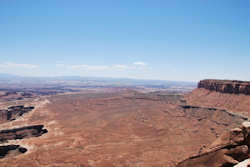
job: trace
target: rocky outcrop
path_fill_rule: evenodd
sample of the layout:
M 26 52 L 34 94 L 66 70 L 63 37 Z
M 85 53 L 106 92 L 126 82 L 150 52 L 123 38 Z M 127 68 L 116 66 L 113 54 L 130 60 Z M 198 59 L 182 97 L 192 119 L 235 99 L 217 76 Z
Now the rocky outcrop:
M 19 117 L 20 117 L 24 114 L 29 112 L 30 111 L 34 109 L 34 107 L 30 106 L 32 107 L 25 107 L 21 105 L 19 106 L 12 106 L 10 107 L 6 110 L 0 110 L 0 123 L 4 123 L 10 121 L 12 121 L 18 118 Z
M 43 125 L 33 125 L 35 126 L 30 126 L 19 128 L 7 130 L 4 130 L 0 131 L 0 142 L 4 142 L 8 140 L 13 140 L 27 138 L 34 137 L 38 137 L 48 132 L 46 128 L 45 130 Z
M 236 128 L 230 131 L 225 133 L 216 140 L 210 147 L 206 148 L 203 152 L 196 156 L 191 157 L 177 164 L 177 167 L 191 167 L 195 166 L 204 167 L 228 167 L 241 166 L 248 163 L 250 161 L 244 161 L 250 158 L 250 149 L 249 151 L 250 143 L 250 122 L 244 122 L 240 128 Z
M 250 165 L 250 159 L 247 159 L 234 166 L 235 167 L 249 167 Z
M 211 91 L 215 91 L 223 93 L 240 94 L 250 95 L 250 82 L 241 81 L 235 80 L 214 80 L 206 79 L 208 80 L 203 80 L 198 83 L 198 88 L 203 88 L 207 89 Z

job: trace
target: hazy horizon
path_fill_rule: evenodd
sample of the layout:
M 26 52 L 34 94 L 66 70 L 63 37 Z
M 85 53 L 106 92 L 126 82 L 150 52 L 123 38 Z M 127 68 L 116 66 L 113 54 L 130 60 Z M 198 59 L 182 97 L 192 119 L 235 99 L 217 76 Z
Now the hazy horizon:
M 14 0 L 1 0 L 0 6 L 0 73 L 13 74 L 23 76 L 69 76 L 122 78 L 196 82 L 200 80 L 209 78 L 216 79 L 227 79 L 250 80 L 250 71 L 249 67 L 250 57 L 250 17 L 249 8 L 250 2 L 246 0 L 235 1 L 231 0 L 218 0 L 205 1 L 201 0 L 183 1 L 178 0 L 174 1 L 162 0 L 153 1 L 145 0 L 134 1 L 130 0 L 87 1 L 75 0 L 70 1 L 60 0 L 46 0 L 40 1 L 26 0 L 22 1 Z

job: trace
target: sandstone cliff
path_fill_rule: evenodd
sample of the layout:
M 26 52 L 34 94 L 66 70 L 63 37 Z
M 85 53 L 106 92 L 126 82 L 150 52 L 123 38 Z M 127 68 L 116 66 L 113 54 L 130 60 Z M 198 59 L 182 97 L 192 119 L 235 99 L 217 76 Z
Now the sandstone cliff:
M 196 166 L 203 167 L 231 167 L 235 166 L 244 167 L 248 167 L 250 164 L 249 160 L 250 156 L 249 145 L 250 147 L 250 122 L 244 122 L 240 128 L 235 128 L 230 131 L 223 134 L 210 146 L 203 151 L 203 153 L 199 154 L 196 156 L 191 157 L 181 162 L 176 166 L 178 167 L 192 167 Z
M 198 83 L 198 88 L 187 94 L 184 97 L 185 102 L 189 105 L 196 106 L 208 107 L 208 108 L 212 107 L 215 108 L 224 109 L 230 112 L 240 114 L 245 116 L 250 117 L 250 100 L 248 84 L 249 82 L 234 81 L 216 80 L 203 80 Z M 230 85 L 231 82 L 231 86 L 232 90 L 228 91 L 230 86 L 226 86 L 227 84 Z M 233 93 L 225 93 L 227 92 L 235 92 Z M 239 93 L 242 92 L 244 93 Z
M 233 80 L 215 80 L 205 79 L 207 80 L 203 80 L 198 83 L 198 88 L 203 88 L 207 89 L 211 91 L 215 91 L 223 93 L 243 94 L 250 95 L 250 82 L 241 81 Z

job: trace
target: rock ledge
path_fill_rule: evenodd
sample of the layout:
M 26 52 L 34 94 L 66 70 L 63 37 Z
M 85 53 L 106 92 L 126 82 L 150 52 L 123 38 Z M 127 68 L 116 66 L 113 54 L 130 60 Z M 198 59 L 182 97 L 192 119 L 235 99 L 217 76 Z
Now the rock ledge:
M 231 80 L 219 80 L 205 79 L 207 80 L 203 80 L 198 83 L 198 88 L 203 88 L 207 89 L 211 91 L 215 91 L 223 93 L 240 94 L 250 95 L 250 82 L 245 81 Z
M 196 156 L 191 157 L 177 164 L 177 167 L 191 167 L 195 166 L 204 167 L 247 167 L 250 166 L 250 159 L 249 161 L 250 155 L 250 125 L 249 127 L 250 122 L 243 122 L 241 127 L 240 128 L 236 128 L 230 131 L 223 134 L 201 153 Z

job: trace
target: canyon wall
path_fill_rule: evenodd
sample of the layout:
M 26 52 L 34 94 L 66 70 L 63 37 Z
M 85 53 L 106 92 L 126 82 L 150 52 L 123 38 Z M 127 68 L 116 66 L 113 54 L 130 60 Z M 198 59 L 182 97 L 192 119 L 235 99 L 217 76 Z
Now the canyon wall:
M 17 155 L 26 153 L 29 150 L 19 145 L 7 144 L 10 140 L 14 140 L 12 142 L 16 140 L 18 140 L 35 137 L 39 137 L 48 132 L 48 130 L 44 128 L 44 125 L 33 125 L 29 126 L 21 126 L 18 128 L 10 129 L 0 130 L 0 159 L 8 157 L 17 156 Z M 31 106 L 27 107 L 21 105 L 17 106 L 11 106 L 7 108 L 9 109 L 4 109 L 0 110 L 0 126 L 4 123 L 13 121 L 21 117 L 26 113 L 27 113 L 31 111 L 36 107 Z M 23 165 L 26 166 L 28 165 Z
M 237 94 L 241 94 L 250 95 L 250 82 L 241 81 L 233 80 L 215 80 L 205 79 L 207 80 L 203 80 L 198 83 L 198 88 L 203 88 L 207 89 L 211 91 L 215 91 L 223 93 Z
M 38 137 L 48 132 L 47 129 L 44 129 L 44 125 L 35 125 L 31 126 L 27 126 L 19 128 L 5 130 L 1 130 L 0 133 L 0 143 L 8 140 L 12 140 L 28 138 L 33 137 Z
M 25 107 L 21 105 L 19 106 L 12 106 L 7 109 L 4 110 L 0 110 L 0 124 L 3 123 L 15 120 L 20 117 L 24 114 L 29 112 L 33 110 L 34 108 L 33 106 L 27 107 Z

